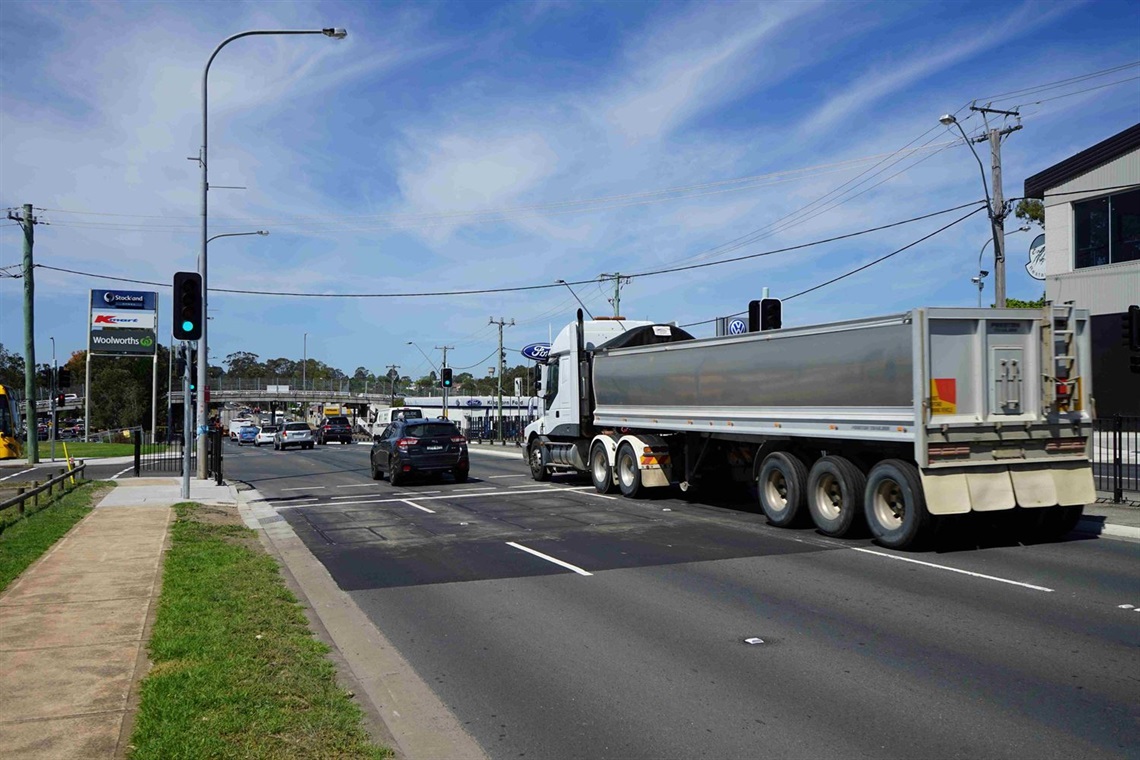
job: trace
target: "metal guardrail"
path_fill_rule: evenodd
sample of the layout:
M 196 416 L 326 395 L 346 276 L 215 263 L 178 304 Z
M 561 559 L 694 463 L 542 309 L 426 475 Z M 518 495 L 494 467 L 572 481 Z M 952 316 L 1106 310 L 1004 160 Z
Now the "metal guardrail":
M 63 484 L 66 479 L 73 479 L 78 474 L 82 474 L 86 467 L 86 463 L 81 463 L 76 467 L 65 472 L 60 475 L 50 479 L 46 482 L 28 490 L 18 487 L 18 492 L 16 496 L 0 501 L 0 512 L 14 507 L 18 507 L 20 518 L 25 517 L 28 513 L 26 507 L 26 503 L 30 498 L 33 503 L 33 512 L 38 511 L 40 494 L 46 491 L 50 497 L 58 484 L 63 491 L 67 489 Z
M 1116 415 L 1116 416 L 1094 420 L 1093 445 L 1093 470 L 1097 490 L 1112 493 L 1114 503 L 1123 503 L 1125 492 L 1140 492 L 1140 417 Z

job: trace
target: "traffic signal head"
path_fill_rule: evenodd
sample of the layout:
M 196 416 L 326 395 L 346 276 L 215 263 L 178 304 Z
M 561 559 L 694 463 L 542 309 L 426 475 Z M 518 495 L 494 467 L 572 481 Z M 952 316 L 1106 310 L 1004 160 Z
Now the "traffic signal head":
M 1123 316 L 1123 339 L 1130 351 L 1140 351 L 1140 306 L 1136 305 L 1131 305 Z
M 453 381 L 453 377 L 452 368 L 448 367 L 443 367 L 441 370 L 441 383 L 442 387 L 448 388 L 452 387 Z
M 196 341 L 201 339 L 204 315 L 201 276 L 195 272 L 178 272 L 174 274 L 173 289 L 173 337 L 178 340 Z
M 59 388 L 67 388 L 71 386 L 71 370 L 64 368 L 60 368 L 57 373 L 57 384 Z
M 749 332 L 780 329 L 782 325 L 782 303 L 780 299 L 774 298 L 764 298 L 760 300 L 754 300 L 749 303 Z

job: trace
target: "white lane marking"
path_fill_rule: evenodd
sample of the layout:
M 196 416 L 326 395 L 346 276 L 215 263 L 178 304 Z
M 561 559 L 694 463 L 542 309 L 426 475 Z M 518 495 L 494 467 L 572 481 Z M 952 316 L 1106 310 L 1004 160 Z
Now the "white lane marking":
M 339 485 L 335 488 L 356 488 L 369 487 L 373 487 L 373 484 L 352 484 L 348 485 Z
M 409 500 L 403 500 L 403 503 L 430 514 L 435 514 L 435 511 L 428 508 L 424 507 Z
M 488 486 L 486 487 L 479 487 L 459 489 L 454 489 L 453 492 L 456 493 L 463 493 L 481 491 L 492 491 L 497 489 L 493 486 Z
M 1053 589 L 1022 582 L 974 572 L 937 564 L 899 556 L 857 547 L 850 547 L 855 551 L 906 562 L 917 564 L 936 569 L 944 570 L 979 578 L 1008 584 L 1045 592 L 1053 592 Z
M 582 494 L 596 497 L 609 500 L 617 500 L 617 497 L 601 494 L 594 491 L 590 491 L 582 491 Z M 669 511 L 667 508 L 665 511 Z
M 444 494 L 439 496 L 421 496 L 419 500 L 455 499 L 492 496 L 511 496 L 535 493 L 547 493 L 571 491 L 580 491 L 586 489 L 593 489 L 593 486 L 573 487 L 569 488 L 556 486 L 528 491 L 510 491 Z M 275 500 L 268 502 L 278 510 L 285 509 L 318 506 L 336 506 L 401 502 L 406 499 L 398 496 L 394 498 L 372 499 L 357 501 L 343 501 L 329 502 L 319 505 L 296 505 L 297 499 L 286 501 Z
M 591 573 L 581 568 L 535 550 L 514 542 L 507 542 L 507 545 L 531 554 L 538 557 L 563 567 L 583 576 L 591 576 Z
M 494 479 L 511 478 L 515 478 L 530 477 L 529 475 L 521 474 L 512 474 L 510 475 L 487 476 L 485 479 Z
M 315 502 L 320 500 L 316 497 L 311 497 L 307 498 L 291 498 L 287 501 L 280 503 L 287 504 L 295 504 L 299 502 Z M 268 503 L 273 504 L 270 500 Z
M 1 478 L 0 477 L 0 481 L 2 481 L 10 479 L 26 473 L 32 472 L 36 469 L 34 467 L 23 471 L 17 472 L 11 475 Z
M 126 468 L 113 476 L 112 475 L 112 479 L 116 479 L 125 473 L 133 469 L 133 465 L 130 467 Z
M 310 486 L 308 487 L 304 487 L 286 488 L 280 489 L 283 491 L 316 490 L 322 490 L 326 487 L 322 486 Z

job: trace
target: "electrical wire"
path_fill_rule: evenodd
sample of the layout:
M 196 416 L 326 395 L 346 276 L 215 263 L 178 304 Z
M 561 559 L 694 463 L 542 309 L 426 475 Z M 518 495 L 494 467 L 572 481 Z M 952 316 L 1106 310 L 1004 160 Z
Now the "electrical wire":
M 476 295 L 544 290 L 563 287 L 562 282 L 521 286 L 445 291 L 433 291 L 410 293 L 324 293 L 265 291 L 225 288 L 209 288 L 209 292 L 234 294 L 308 298 L 411 298 Z M 923 220 L 983 203 L 981 200 L 874 227 L 782 248 L 721 260 L 633 273 L 622 276 L 630 278 L 654 276 L 716 266 L 798 250 L 860 236 Z M 170 287 L 170 283 L 165 283 L 104 275 L 37 263 L 36 267 L 59 272 L 108 280 L 165 287 Z M 566 281 L 570 285 L 580 285 L 597 282 L 596 278 L 588 280 Z
M 962 222 L 986 208 L 983 204 L 972 211 L 942 227 L 924 236 L 869 263 L 856 268 L 836 277 L 782 299 L 784 301 L 790 300 L 822 288 L 858 273 L 907 250 Z M 691 327 L 714 323 L 721 317 L 709 319 L 685 324 L 681 327 Z M 727 318 L 737 317 L 747 313 L 746 311 L 729 314 Z
M 1057 88 L 1094 78 L 1118 72 L 1130 68 L 1140 66 L 1140 60 L 1069 78 L 1046 83 L 1008 92 L 978 98 L 979 101 L 993 102 Z
M 1103 84 L 1039 100 L 1020 103 L 1012 108 L 1013 111 L 1030 105 L 1039 105 L 1048 102 L 1098 90 L 1120 84 L 1133 81 L 1140 79 L 1140 75 Z

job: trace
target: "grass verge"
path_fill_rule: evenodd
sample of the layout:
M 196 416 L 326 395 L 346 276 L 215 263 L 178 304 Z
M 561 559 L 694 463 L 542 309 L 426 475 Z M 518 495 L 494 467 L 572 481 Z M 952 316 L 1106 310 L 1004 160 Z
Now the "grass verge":
M 67 452 L 70 457 L 81 459 L 92 459 L 106 457 L 133 456 L 134 452 L 134 443 L 116 443 L 67 441 Z M 149 454 L 161 450 L 149 445 L 145 448 Z M 62 458 L 62 445 L 57 441 L 57 452 Z M 44 452 L 43 443 L 41 441 L 40 452 L 42 458 Z
M 391 758 L 391 751 L 372 745 L 361 723 L 361 710 L 337 684 L 326 646 L 312 635 L 301 607 L 284 584 L 274 560 L 264 552 L 252 531 L 241 525 L 235 511 L 186 503 L 177 505 L 171 546 L 166 556 L 161 596 L 149 646 L 154 666 L 142 683 L 140 705 L 131 742 L 131 758 Z
M 0 591 L 4 590 L 11 582 L 70 530 L 73 525 L 91 511 L 93 503 L 115 484 L 108 482 L 87 482 L 63 494 L 56 496 L 53 502 L 21 520 L 9 524 L 5 521 L 3 531 L 0 535 Z

